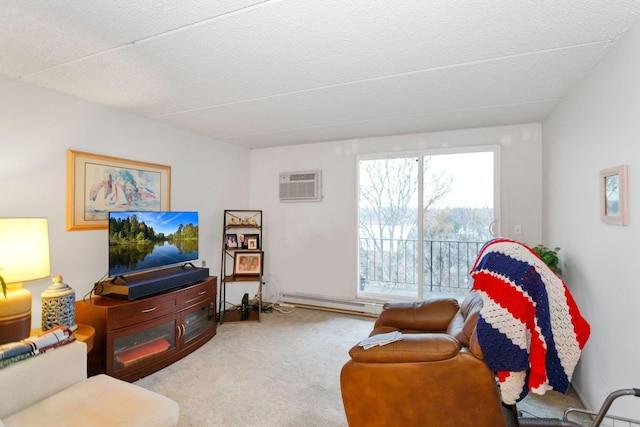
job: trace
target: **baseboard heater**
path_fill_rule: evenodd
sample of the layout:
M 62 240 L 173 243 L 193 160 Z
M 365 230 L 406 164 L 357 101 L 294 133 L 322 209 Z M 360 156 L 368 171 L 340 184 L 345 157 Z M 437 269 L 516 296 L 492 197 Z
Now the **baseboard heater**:
M 383 304 L 378 302 L 361 301 L 335 298 L 317 295 L 297 293 L 283 293 L 280 298 L 284 303 L 303 305 L 318 308 L 322 308 L 375 315 L 381 314 Z

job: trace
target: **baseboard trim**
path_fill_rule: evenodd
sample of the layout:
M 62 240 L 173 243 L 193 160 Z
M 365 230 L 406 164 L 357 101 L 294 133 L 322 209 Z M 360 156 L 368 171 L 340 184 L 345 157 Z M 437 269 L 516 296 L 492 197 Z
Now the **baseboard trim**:
M 379 316 L 377 314 L 354 310 L 350 310 L 346 309 L 329 307 L 317 305 L 297 303 L 298 302 L 286 302 L 287 306 L 283 308 L 286 310 L 289 307 L 296 307 L 308 309 L 346 314 L 372 318 L 376 318 Z M 267 302 L 263 302 L 263 306 L 267 306 L 272 305 L 276 307 L 282 304 Z
M 292 305 L 311 307 L 344 313 L 361 314 L 377 318 L 382 311 L 383 303 L 379 301 L 349 299 L 312 294 L 283 292 L 277 299 Z

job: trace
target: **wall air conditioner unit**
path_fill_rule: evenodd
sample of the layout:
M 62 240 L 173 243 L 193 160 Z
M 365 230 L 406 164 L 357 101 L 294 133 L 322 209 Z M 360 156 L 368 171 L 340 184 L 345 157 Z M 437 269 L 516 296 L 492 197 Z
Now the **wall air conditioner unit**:
M 316 202 L 322 200 L 321 187 L 321 171 L 308 171 L 304 172 L 288 172 L 280 173 L 279 186 L 279 197 L 281 202 L 298 202 L 311 201 Z

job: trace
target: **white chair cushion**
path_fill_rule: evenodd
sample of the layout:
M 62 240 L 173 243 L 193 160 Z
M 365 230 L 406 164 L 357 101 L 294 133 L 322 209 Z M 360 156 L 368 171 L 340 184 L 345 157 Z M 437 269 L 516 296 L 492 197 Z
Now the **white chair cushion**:
M 21 411 L 3 419 L 5 427 L 20 427 L 44 425 L 48 427 L 99 426 L 159 427 L 177 426 L 179 409 L 177 402 L 166 397 L 143 388 L 105 375 L 98 375 L 75 384 Z

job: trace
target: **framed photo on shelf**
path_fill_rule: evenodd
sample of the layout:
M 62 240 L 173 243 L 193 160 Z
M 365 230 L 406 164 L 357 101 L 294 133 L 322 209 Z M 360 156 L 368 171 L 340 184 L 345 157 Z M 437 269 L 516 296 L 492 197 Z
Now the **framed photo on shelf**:
M 244 251 L 234 253 L 234 266 L 233 275 L 258 275 L 262 274 L 262 251 Z
M 244 249 L 253 250 L 258 250 L 260 246 L 259 243 L 259 235 L 257 234 L 245 234 L 244 236 L 243 247 Z
M 236 234 L 227 234 L 227 248 L 238 248 L 238 238 Z

